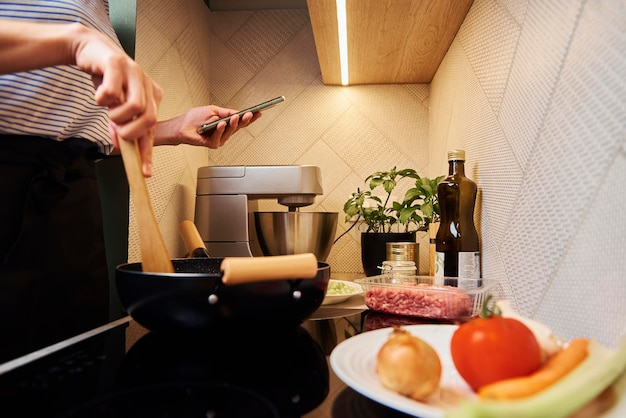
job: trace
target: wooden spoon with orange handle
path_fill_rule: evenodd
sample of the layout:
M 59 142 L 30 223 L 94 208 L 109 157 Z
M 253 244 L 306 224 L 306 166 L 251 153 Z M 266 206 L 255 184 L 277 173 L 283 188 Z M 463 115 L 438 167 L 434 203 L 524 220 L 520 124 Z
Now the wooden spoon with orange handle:
M 134 213 L 138 226 L 140 244 L 142 271 L 147 272 L 173 273 L 174 269 L 154 214 L 145 180 L 141 167 L 141 160 L 137 141 L 127 141 L 118 137 L 121 153 L 134 205 Z

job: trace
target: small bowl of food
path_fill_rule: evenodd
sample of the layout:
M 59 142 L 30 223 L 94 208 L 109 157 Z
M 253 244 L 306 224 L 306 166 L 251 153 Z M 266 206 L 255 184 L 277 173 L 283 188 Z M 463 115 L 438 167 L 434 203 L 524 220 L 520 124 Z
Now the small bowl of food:
M 330 279 L 328 285 L 324 300 L 323 299 L 322 305 L 327 305 L 340 303 L 347 300 L 353 296 L 362 294 L 364 289 L 357 283 L 350 281 L 338 280 Z

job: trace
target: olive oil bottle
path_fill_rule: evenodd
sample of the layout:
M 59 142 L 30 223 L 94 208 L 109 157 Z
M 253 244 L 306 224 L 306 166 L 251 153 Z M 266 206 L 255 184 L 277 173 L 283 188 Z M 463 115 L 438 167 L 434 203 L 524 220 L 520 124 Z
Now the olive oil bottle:
M 475 182 L 465 176 L 465 150 L 450 150 L 448 154 L 449 169 L 448 176 L 438 184 L 437 191 L 441 214 L 441 222 L 436 237 L 436 249 L 435 276 L 460 277 L 475 279 L 480 278 L 480 258 L 478 234 L 473 220 L 477 191 L 477 186 Z

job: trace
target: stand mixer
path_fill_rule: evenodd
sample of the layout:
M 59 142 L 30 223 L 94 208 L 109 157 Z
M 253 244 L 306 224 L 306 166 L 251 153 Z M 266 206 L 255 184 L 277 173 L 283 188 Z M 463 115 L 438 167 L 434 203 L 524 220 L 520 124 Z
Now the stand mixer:
M 211 257 L 280 255 L 310 252 L 314 253 L 320 261 L 324 261 L 331 249 L 336 230 L 338 214 L 334 212 L 300 212 L 300 208 L 314 204 L 316 196 L 323 194 L 320 168 L 309 165 L 287 165 L 283 166 L 216 166 L 200 167 L 198 171 L 195 216 L 194 221 Z M 276 199 L 278 203 L 289 208 L 284 212 L 258 212 L 258 202 L 262 199 Z

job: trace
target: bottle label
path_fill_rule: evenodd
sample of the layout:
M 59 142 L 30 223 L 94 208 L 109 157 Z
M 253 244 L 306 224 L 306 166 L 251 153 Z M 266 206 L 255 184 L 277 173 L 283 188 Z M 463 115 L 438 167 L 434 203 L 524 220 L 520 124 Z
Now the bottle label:
M 435 261 L 435 277 L 441 277 L 447 276 L 450 277 L 460 277 L 476 279 L 480 278 L 480 253 L 478 252 L 460 252 L 456 254 L 447 254 L 443 252 L 436 252 Z M 446 256 L 456 258 L 452 260 L 446 258 Z
M 476 279 L 480 278 L 480 256 L 479 252 L 458 252 L 458 277 L 462 277 Z
M 441 252 L 436 252 L 435 255 L 434 277 L 445 277 L 444 270 L 445 253 Z

